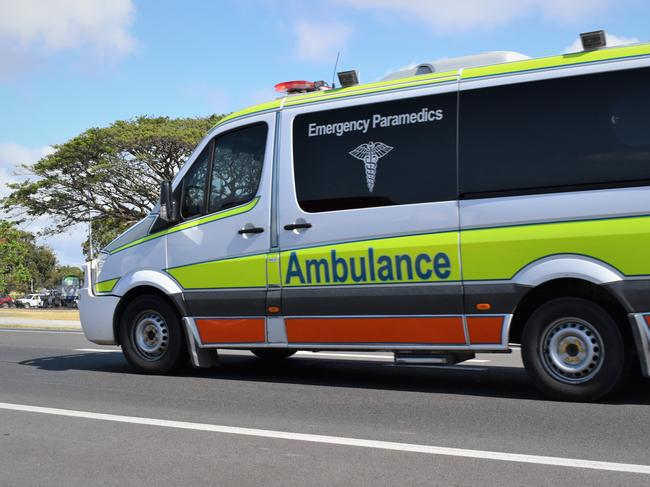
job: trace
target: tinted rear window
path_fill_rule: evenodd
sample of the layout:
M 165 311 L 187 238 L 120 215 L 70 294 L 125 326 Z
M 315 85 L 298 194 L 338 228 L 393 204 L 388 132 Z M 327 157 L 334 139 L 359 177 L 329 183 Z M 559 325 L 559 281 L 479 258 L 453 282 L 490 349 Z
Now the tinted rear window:
M 460 189 L 463 194 L 479 196 L 587 189 L 601 187 L 650 183 L 650 68 L 579 76 L 465 91 L 460 93 Z
M 316 212 L 452 200 L 456 198 L 457 190 L 456 157 L 456 92 L 298 115 L 293 126 L 295 183 L 298 201 L 303 211 Z

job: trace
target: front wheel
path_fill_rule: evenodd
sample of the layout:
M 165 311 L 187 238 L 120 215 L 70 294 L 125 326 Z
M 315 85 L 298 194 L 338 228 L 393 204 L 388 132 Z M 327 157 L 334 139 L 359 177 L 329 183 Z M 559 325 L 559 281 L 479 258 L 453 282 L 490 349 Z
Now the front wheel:
M 187 352 L 184 334 L 179 318 L 174 308 L 166 300 L 154 295 L 139 296 L 131 302 L 124 311 L 119 330 L 120 343 L 124 354 L 128 362 L 139 372 L 151 374 L 166 374 L 183 365 L 187 360 Z
M 522 337 L 522 357 L 525 367 L 535 384 L 544 394 L 553 399 L 575 401 L 592 401 L 601 398 L 615 390 L 625 376 L 630 361 L 626 354 L 624 339 L 616 322 L 607 311 L 593 302 L 579 298 L 559 298 L 546 303 L 536 310 L 529 319 L 525 326 Z

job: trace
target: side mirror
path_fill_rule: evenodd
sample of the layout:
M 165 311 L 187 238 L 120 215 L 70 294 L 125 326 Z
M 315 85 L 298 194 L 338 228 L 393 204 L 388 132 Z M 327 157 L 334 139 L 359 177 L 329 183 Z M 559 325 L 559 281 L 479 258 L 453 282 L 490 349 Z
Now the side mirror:
M 160 210 L 159 215 L 162 220 L 168 223 L 173 224 L 179 222 L 178 206 L 173 197 L 172 187 L 170 181 L 164 181 L 161 183 L 160 200 Z

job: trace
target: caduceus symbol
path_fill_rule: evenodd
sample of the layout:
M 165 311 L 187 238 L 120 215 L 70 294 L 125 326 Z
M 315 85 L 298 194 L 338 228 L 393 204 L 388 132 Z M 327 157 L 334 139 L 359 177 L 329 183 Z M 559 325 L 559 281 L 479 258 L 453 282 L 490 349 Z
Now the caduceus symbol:
M 393 149 L 392 147 L 380 142 L 374 143 L 376 142 L 371 142 L 363 144 L 348 153 L 363 162 L 365 166 L 365 172 L 367 184 L 369 192 L 373 192 L 377 173 L 379 159 L 383 157 Z

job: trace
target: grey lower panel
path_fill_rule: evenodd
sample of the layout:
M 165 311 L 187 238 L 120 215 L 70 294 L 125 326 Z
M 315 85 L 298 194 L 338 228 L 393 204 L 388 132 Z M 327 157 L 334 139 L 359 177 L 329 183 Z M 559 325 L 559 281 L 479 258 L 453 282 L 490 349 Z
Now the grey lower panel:
M 470 314 L 478 312 L 476 306 L 480 303 L 489 303 L 491 307 L 488 313 L 503 314 L 512 314 L 520 301 L 532 288 L 528 286 L 519 285 L 508 282 L 489 282 L 484 283 L 478 282 L 467 282 L 464 287 L 465 295 L 465 313 Z
M 650 311 L 650 279 L 632 279 L 608 284 L 605 287 L 614 294 L 627 310 L 627 311 L 636 313 L 640 312 L 644 313 Z
M 462 314 L 462 286 L 458 283 L 445 285 L 412 285 L 337 287 L 301 288 L 285 288 L 282 292 L 282 313 L 286 316 L 320 316 L 343 315 L 411 315 Z
M 183 296 L 190 316 L 198 317 L 207 316 L 219 316 L 223 317 L 232 316 L 266 316 L 266 289 L 233 290 L 225 289 L 223 290 L 208 290 L 185 292 Z

